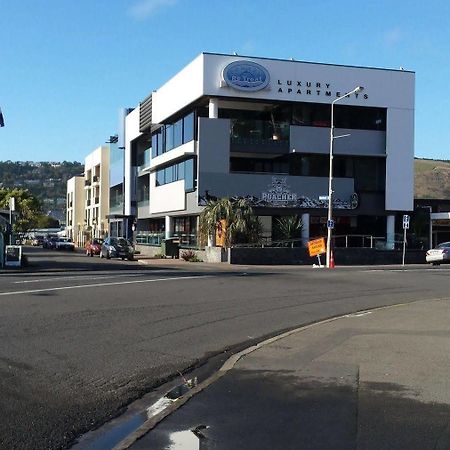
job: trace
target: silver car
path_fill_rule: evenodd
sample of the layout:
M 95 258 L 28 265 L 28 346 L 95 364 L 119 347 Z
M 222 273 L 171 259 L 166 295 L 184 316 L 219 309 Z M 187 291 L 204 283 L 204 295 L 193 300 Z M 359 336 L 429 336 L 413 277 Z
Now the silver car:
M 450 242 L 445 242 L 438 245 L 434 248 L 427 251 L 426 254 L 426 261 L 434 265 L 438 265 L 442 263 L 450 263 Z

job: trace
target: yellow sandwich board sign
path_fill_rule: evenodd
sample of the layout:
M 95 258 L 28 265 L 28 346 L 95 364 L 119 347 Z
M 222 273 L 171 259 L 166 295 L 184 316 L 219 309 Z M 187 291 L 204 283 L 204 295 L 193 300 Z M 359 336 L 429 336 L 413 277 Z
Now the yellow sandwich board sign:
M 325 239 L 323 238 L 318 238 L 320 239 L 315 239 L 308 242 L 308 249 L 310 257 L 317 256 L 321 254 L 326 253 Z

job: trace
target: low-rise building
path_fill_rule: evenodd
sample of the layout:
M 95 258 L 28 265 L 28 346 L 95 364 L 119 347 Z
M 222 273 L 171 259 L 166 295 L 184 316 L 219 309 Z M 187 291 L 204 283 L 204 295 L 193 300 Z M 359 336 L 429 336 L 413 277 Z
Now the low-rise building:
M 361 85 L 364 89 L 340 100 L 334 108 L 333 207 L 334 235 L 368 235 L 385 240 L 391 248 L 403 214 L 413 209 L 414 105 L 415 74 L 410 71 L 347 66 L 207 53 L 202 53 L 164 85 L 154 91 L 126 116 L 124 145 L 125 173 L 125 193 L 124 216 L 135 218 L 136 233 L 152 243 L 152 236 L 179 236 L 182 243 L 196 244 L 199 216 L 207 199 L 225 197 L 246 197 L 264 224 L 266 234 L 273 235 L 276 218 L 288 215 L 302 215 L 304 239 L 326 234 L 328 198 L 331 103 Z

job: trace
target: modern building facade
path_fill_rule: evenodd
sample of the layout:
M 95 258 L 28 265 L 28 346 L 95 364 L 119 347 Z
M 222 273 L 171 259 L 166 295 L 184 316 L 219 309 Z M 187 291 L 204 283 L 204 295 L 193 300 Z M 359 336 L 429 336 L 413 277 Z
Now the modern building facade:
M 92 237 L 103 237 L 108 229 L 107 217 L 109 213 L 109 178 L 110 156 L 110 149 L 109 145 L 102 145 L 89 154 L 85 159 L 85 178 L 84 182 L 85 186 L 85 224 Z
M 401 215 L 413 209 L 414 121 L 415 74 L 410 71 L 345 66 L 206 53 L 202 53 L 171 79 L 145 99 L 125 117 L 124 151 L 125 175 L 124 214 L 135 219 L 138 242 L 158 243 L 159 237 L 179 236 L 183 244 L 196 244 L 199 213 L 208 199 L 224 197 L 246 197 L 262 220 L 266 233 L 275 237 L 275 218 L 287 215 L 302 215 L 304 239 L 325 234 L 328 199 L 331 101 L 362 85 L 364 90 L 341 100 L 334 108 L 334 135 L 333 214 L 335 221 L 334 235 L 369 234 L 386 239 L 388 247 L 393 243 L 396 228 L 401 228 Z
M 97 237 L 103 237 L 108 231 L 109 197 L 110 192 L 109 185 L 110 149 L 109 145 L 104 145 L 99 147 L 92 152 L 85 158 L 84 175 L 73 177 L 67 182 L 67 219 L 66 234 L 71 238 L 79 245 L 84 245 L 85 240 Z
M 84 176 L 74 176 L 67 181 L 67 192 L 66 227 L 66 235 L 77 243 L 81 239 L 85 216 L 85 204 L 84 181 Z

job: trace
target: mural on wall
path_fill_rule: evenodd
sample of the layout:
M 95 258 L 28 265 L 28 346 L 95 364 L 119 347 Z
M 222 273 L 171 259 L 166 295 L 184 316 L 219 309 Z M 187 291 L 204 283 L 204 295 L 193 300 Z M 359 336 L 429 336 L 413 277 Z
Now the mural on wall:
M 272 181 L 268 186 L 267 190 L 261 193 L 261 197 L 247 195 L 231 197 L 234 199 L 245 198 L 253 207 L 271 207 L 294 208 L 317 209 L 324 209 L 328 208 L 328 198 L 315 198 L 299 195 L 295 192 L 291 192 L 287 183 L 287 177 L 279 177 L 273 176 Z M 333 209 L 357 209 L 359 202 L 358 195 L 354 192 L 349 198 L 344 200 L 337 197 L 333 198 Z M 199 197 L 199 206 L 204 206 L 210 200 L 217 200 L 218 197 L 206 190 L 204 195 Z

